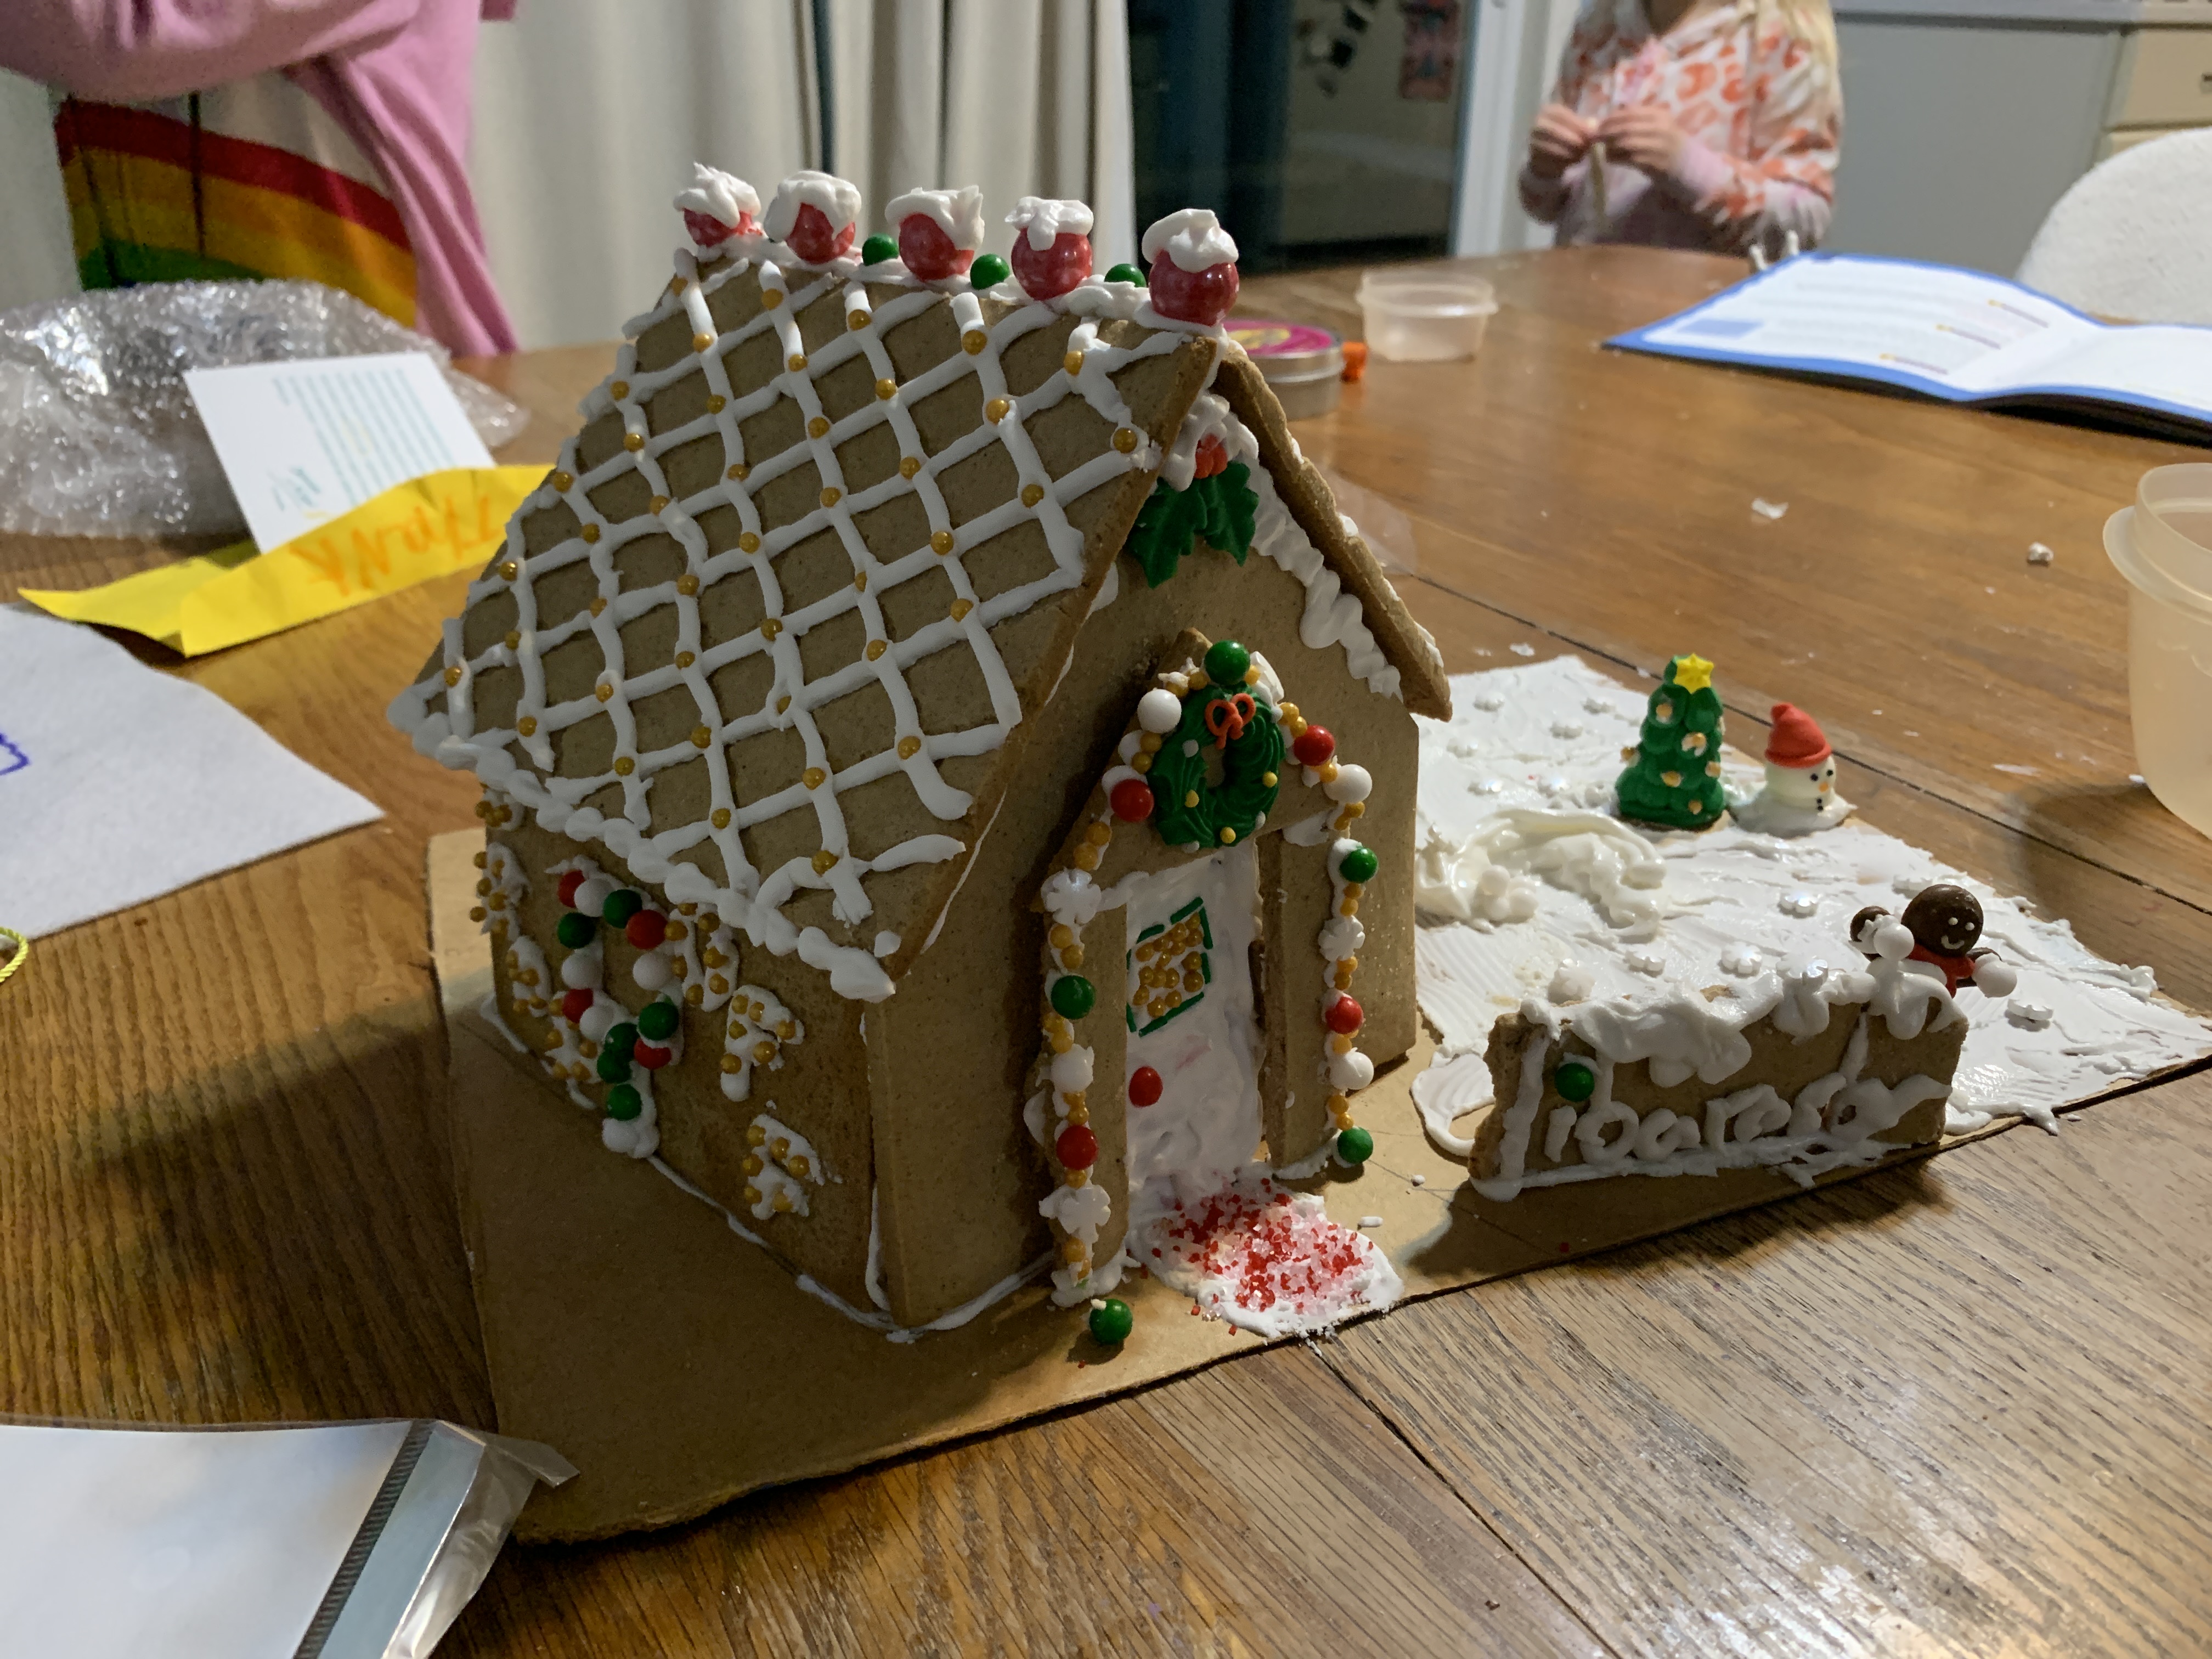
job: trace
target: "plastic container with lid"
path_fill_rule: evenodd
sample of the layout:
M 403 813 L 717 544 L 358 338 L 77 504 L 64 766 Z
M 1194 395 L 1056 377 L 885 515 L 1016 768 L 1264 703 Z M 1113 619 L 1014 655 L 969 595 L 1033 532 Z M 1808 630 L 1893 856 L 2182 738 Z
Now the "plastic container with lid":
M 1378 356 L 1398 361 L 1448 361 L 1474 357 L 1480 348 L 1488 321 L 1499 307 L 1491 283 L 1448 266 L 1371 269 L 1364 273 L 1357 296 L 1363 311 L 1367 343 Z
M 2212 464 L 2186 464 L 2153 469 L 2139 482 L 2136 503 L 2113 514 L 2105 528 L 2105 547 L 2112 563 L 2130 583 L 2128 681 L 2137 767 L 2159 801 L 2200 832 L 2212 836 Z
M 1244 349 L 1274 392 L 1287 420 L 1297 420 L 1328 413 L 1338 405 L 1345 361 L 1340 337 L 1325 328 L 1281 320 L 1231 318 L 1226 324 L 1231 337 Z

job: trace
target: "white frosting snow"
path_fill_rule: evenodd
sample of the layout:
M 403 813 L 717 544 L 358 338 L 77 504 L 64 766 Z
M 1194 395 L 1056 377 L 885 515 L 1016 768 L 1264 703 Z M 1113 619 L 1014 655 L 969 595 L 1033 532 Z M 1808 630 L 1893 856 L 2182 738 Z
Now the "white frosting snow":
M 1483 1052 L 1496 1018 L 1532 999 L 1542 1009 L 1563 963 L 1589 976 L 1589 1000 L 1561 1010 L 1587 1036 L 1609 1018 L 1624 1042 L 1641 1009 L 1674 1008 L 1679 1063 L 1714 1082 L 1728 1075 L 1729 1035 L 1755 1018 L 1826 1021 L 1813 1007 L 1873 992 L 1876 1012 L 1903 1035 L 1935 1010 L 1942 987 L 1910 970 L 1877 973 L 1846 937 L 1850 916 L 1869 903 L 1898 910 L 1924 885 L 1950 880 L 1973 890 L 1985 911 L 1982 942 L 2018 973 L 2017 1003 L 1962 990 L 1955 1006 L 1970 1024 L 1949 1099 L 1948 1129 L 1960 1133 L 2012 1114 L 2051 1127 L 2055 1108 L 2212 1050 L 2212 1028 L 2154 998 L 2152 970 L 2108 963 L 2083 947 L 2066 923 L 2046 921 L 1908 844 L 1855 820 L 1819 836 L 1785 840 L 1729 823 L 1700 834 L 1644 832 L 1607 817 L 1623 746 L 1636 742 L 1646 700 L 1571 657 L 1453 678 L 1454 719 L 1421 721 L 1417 957 L 1420 1007 L 1441 1035 L 1435 1064 L 1414 1085 L 1431 1139 L 1448 1151 L 1468 1149 L 1450 1125 L 1492 1096 Z M 1533 916 L 1484 909 L 1479 884 L 1501 869 L 1535 896 Z M 1749 798 L 1764 782 L 1760 764 L 1725 750 L 1723 781 L 1733 801 Z
M 796 223 L 800 206 L 811 205 L 821 210 L 834 229 L 856 222 L 862 207 L 859 188 L 848 181 L 821 171 L 802 170 L 782 179 L 762 222 L 764 234 L 773 240 L 785 241 Z
M 1012 211 L 1006 216 L 1006 223 L 1026 234 L 1030 248 L 1040 252 L 1049 249 L 1060 234 L 1067 233 L 1087 236 L 1094 227 L 1092 209 L 1081 201 L 1024 196 L 1018 199 Z
M 1178 269 L 1194 273 L 1238 259 L 1237 244 L 1209 209 L 1187 208 L 1171 213 L 1155 222 L 1146 231 L 1141 241 L 1141 255 L 1149 262 L 1164 252 Z
M 692 185 L 676 198 L 673 204 L 678 210 L 696 212 L 735 228 L 745 215 L 759 216 L 761 204 L 756 189 L 744 180 L 703 164 L 695 162 Z
M 980 186 L 971 185 L 939 191 L 918 187 L 892 199 L 885 209 L 885 219 L 895 229 L 908 217 L 919 214 L 930 219 L 951 238 L 956 248 L 972 251 L 980 246 L 984 233 L 982 199 Z M 858 211 L 856 194 L 854 212 Z

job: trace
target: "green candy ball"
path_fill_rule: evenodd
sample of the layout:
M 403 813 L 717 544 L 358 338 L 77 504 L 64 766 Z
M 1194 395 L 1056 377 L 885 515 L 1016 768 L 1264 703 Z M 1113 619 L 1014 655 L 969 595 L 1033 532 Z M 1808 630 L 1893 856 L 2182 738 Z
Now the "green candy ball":
M 573 950 L 580 949 L 591 944 L 596 931 L 596 924 L 592 917 L 580 912 L 571 911 L 562 915 L 556 925 L 556 937 L 562 946 Z
M 641 1097 L 636 1087 L 623 1082 L 608 1089 L 605 1104 L 608 1116 L 617 1121 L 631 1121 L 640 1115 L 642 1106 Z
M 1217 686 L 1231 689 L 1242 687 L 1251 665 L 1250 653 L 1240 644 L 1231 640 L 1220 640 L 1212 644 L 1205 654 L 1204 665 L 1209 680 Z
M 644 901 L 641 895 L 634 890 L 620 889 L 610 893 L 602 908 L 602 918 L 610 927 L 623 927 L 643 908 Z
M 637 1017 L 636 1029 L 641 1036 L 658 1043 L 673 1036 L 679 1024 L 680 1015 L 675 1004 L 665 999 L 650 1003 Z
M 1072 1021 L 1080 1019 L 1091 1012 L 1096 1002 L 1096 991 L 1091 981 L 1079 975 L 1066 975 L 1054 981 L 1050 993 L 1050 1000 L 1055 1012 Z
M 596 1060 L 597 1074 L 602 1081 L 610 1084 L 626 1084 L 631 1074 L 631 1062 L 627 1054 L 609 1047 L 602 1048 Z
M 1107 1298 L 1090 1310 L 1088 1324 L 1092 1339 L 1102 1345 L 1111 1346 L 1123 1342 L 1133 1333 L 1133 1314 L 1128 1304 L 1117 1298 Z
M 898 258 L 899 249 L 895 239 L 888 235 L 879 234 L 867 237 L 862 245 L 862 260 L 865 264 L 876 264 Z
M 1553 1078 L 1554 1088 L 1562 1097 L 1571 1102 L 1580 1103 L 1588 1101 L 1594 1092 L 1596 1080 L 1593 1068 L 1581 1060 L 1571 1058 L 1564 1060 L 1556 1067 Z
M 1106 274 L 1106 282 L 1129 284 L 1142 287 L 1146 285 L 1146 279 L 1143 272 L 1137 265 L 1121 262 L 1112 266 Z
M 606 1034 L 603 1045 L 605 1051 L 618 1054 L 627 1060 L 633 1054 L 639 1037 L 639 1030 L 635 1024 L 625 1022 L 611 1027 Z
M 977 290 L 988 289 L 1005 282 L 1011 274 L 1011 267 L 1005 258 L 996 254 L 984 253 L 975 258 L 969 269 L 970 283 Z
M 1374 852 L 1364 844 L 1356 846 L 1344 855 L 1338 866 L 1340 873 L 1346 882 L 1364 884 L 1371 880 L 1377 872 L 1379 862 Z
M 1363 1127 L 1352 1127 L 1339 1132 L 1335 1145 L 1335 1152 L 1338 1158 L 1346 1164 L 1356 1167 L 1366 1162 L 1374 1153 L 1374 1141 L 1370 1133 Z

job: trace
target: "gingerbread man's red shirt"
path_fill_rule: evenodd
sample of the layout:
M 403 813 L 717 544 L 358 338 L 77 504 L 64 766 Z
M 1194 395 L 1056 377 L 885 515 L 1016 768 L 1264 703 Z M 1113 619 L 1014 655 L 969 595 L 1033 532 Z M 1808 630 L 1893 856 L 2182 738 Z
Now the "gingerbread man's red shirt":
M 1559 244 L 1619 241 L 1744 253 L 1756 246 L 1778 254 L 1789 232 L 1807 249 L 1817 244 L 1831 220 L 1842 125 L 1841 89 L 1836 67 L 1826 54 L 1791 31 L 1771 0 L 1730 0 L 1689 15 L 1665 36 L 1655 36 L 1638 0 L 1588 0 L 1566 46 L 1553 99 L 1594 123 L 1615 110 L 1650 103 L 1668 107 L 1688 140 L 1677 167 L 1657 178 L 1617 161 L 1606 161 L 1602 191 L 1590 176 L 1598 158 L 1589 155 L 1553 180 L 1524 169 L 1519 183 L 1522 204 L 1534 218 L 1556 225 Z

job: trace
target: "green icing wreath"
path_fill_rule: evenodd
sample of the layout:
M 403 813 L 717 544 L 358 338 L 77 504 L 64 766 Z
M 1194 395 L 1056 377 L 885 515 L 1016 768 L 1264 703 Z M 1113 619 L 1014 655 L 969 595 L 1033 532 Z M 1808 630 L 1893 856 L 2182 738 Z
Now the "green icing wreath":
M 1275 709 L 1258 684 L 1228 688 L 1209 684 L 1183 696 L 1181 720 L 1155 754 L 1149 777 L 1156 800 L 1154 822 L 1162 838 L 1170 845 L 1210 847 L 1234 842 L 1252 834 L 1276 801 L 1286 746 Z M 1208 782 L 1206 750 L 1218 747 L 1223 757 L 1223 779 L 1218 785 Z M 1208 718 L 1216 707 L 1225 713 Z
M 1188 488 L 1178 491 L 1160 480 L 1139 511 L 1126 545 L 1144 572 L 1149 586 L 1158 587 L 1173 575 L 1182 557 L 1192 550 L 1194 538 L 1202 536 L 1208 544 L 1230 554 L 1241 567 L 1249 553 L 1255 531 L 1257 495 L 1249 486 L 1249 471 L 1243 463 L 1231 463 L 1221 472 L 1194 480 Z

